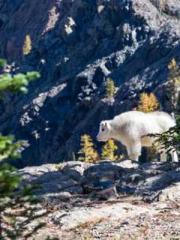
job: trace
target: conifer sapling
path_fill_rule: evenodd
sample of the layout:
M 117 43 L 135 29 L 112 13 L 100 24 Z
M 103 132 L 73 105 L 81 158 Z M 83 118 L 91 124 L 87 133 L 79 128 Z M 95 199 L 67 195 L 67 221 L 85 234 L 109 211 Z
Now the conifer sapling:
M 113 139 L 109 139 L 104 145 L 102 149 L 101 157 L 102 159 L 106 159 L 109 160 L 114 161 L 118 159 L 118 156 L 116 155 L 116 151 L 118 148 Z
M 94 147 L 94 145 L 90 136 L 86 134 L 85 134 L 81 136 L 81 148 L 79 152 L 78 151 L 79 156 L 78 160 L 91 163 L 95 163 L 98 159 L 98 154 Z

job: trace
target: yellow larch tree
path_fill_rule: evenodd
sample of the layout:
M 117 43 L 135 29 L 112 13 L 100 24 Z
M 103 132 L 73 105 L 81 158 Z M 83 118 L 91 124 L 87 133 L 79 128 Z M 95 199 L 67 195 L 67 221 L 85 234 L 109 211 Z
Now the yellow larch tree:
M 25 39 L 23 45 L 23 50 L 22 48 L 23 52 L 23 55 L 27 55 L 31 52 L 32 48 L 32 43 L 31 38 L 29 34 L 28 33 L 25 37 Z
M 106 83 L 105 89 L 106 91 L 106 97 L 109 98 L 113 98 L 116 92 L 116 89 L 114 81 L 110 78 L 107 78 Z
M 79 161 L 82 161 L 90 163 L 95 163 L 98 159 L 98 154 L 95 148 L 94 149 L 94 145 L 90 136 L 86 134 L 85 134 L 81 136 L 81 148 L 79 152 L 78 153 L 79 157 L 78 158 Z
M 159 107 L 159 103 L 156 97 L 153 93 L 147 94 L 148 93 L 143 93 L 140 95 L 140 99 L 137 109 L 138 111 L 147 112 L 145 113 L 150 112 L 157 110 Z
M 101 158 L 103 159 L 107 159 L 113 161 L 117 160 L 118 158 L 117 154 L 116 156 L 116 151 L 118 148 L 113 139 L 109 139 L 104 145 L 102 149 Z

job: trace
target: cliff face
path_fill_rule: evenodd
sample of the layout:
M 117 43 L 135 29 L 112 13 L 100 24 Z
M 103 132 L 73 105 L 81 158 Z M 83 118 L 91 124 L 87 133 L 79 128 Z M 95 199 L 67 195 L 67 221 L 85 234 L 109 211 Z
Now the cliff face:
M 140 92 L 147 91 L 154 91 L 161 102 L 164 110 L 171 111 L 165 91 L 168 71 L 166 66 L 174 56 L 179 63 L 180 59 L 180 0 L 167 0 L 163 1 L 147 0 L 61 0 L 43 1 L 1 0 L 0 5 L 0 55 L 11 62 L 15 61 L 20 71 L 37 70 L 41 72 L 41 79 L 31 84 L 28 95 L 24 96 L 7 96 L 4 102 L 0 107 L 0 131 L 4 133 L 15 133 L 19 138 L 29 140 L 30 146 L 24 152 L 23 160 L 19 161 L 19 165 L 39 164 L 49 162 L 59 162 L 65 159 L 71 159 L 73 154 L 79 148 L 79 141 L 81 133 L 88 133 L 95 137 L 97 132 L 99 121 L 135 107 Z M 113 79 L 118 89 L 113 105 L 103 100 L 104 94 L 104 85 L 107 75 Z M 22 57 L 22 46 L 26 33 L 31 35 L 33 49 L 27 57 Z

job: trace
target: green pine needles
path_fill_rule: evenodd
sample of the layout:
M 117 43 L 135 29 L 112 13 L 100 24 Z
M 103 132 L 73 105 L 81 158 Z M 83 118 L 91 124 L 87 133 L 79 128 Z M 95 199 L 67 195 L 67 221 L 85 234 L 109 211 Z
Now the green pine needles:
M 169 72 L 168 77 L 168 82 L 167 95 L 169 99 L 170 105 L 171 103 L 171 108 L 175 116 L 176 120 L 176 126 L 161 134 L 154 135 L 157 137 L 157 143 L 159 142 L 166 149 L 167 153 L 175 148 L 179 154 L 180 150 L 180 94 L 178 89 L 180 85 L 180 68 L 177 63 L 175 59 L 173 58 L 168 65 Z
M 21 157 L 21 152 L 25 144 L 25 141 L 16 141 L 14 136 L 10 135 L 6 136 L 0 135 L 0 239 L 24 239 L 25 235 L 23 235 L 26 230 L 26 226 L 36 217 L 33 216 L 36 205 L 33 204 L 35 199 L 31 193 L 32 186 L 21 187 L 21 178 L 17 171 L 14 167 L 7 163 L 7 160 Z M 0 66 L 1 70 L 0 79 L 0 91 L 1 99 L 6 92 L 18 93 L 19 92 L 23 93 L 27 93 L 28 89 L 29 82 L 36 79 L 40 77 L 40 75 L 38 72 L 18 73 L 19 74 L 3 73 L 7 63 L 4 59 L 0 59 Z M 33 233 L 35 229 L 27 234 Z M 17 219 L 22 219 L 22 221 L 18 221 Z
M 40 78 L 40 74 L 38 72 L 34 71 L 30 72 L 25 73 L 27 74 L 20 73 L 16 74 L 4 73 L 0 75 L 0 93 L 5 92 L 10 92 L 17 93 L 15 92 L 27 93 L 28 91 L 27 87 L 28 87 L 29 82 L 34 80 Z M 4 67 L 6 65 L 6 61 L 0 59 L 0 67 Z

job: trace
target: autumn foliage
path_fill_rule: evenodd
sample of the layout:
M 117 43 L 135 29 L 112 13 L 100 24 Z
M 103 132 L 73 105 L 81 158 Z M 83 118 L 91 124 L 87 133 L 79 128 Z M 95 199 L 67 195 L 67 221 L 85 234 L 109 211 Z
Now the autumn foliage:
M 114 82 L 111 78 L 108 78 L 106 82 L 106 97 L 109 98 L 113 98 L 116 92 L 116 88 Z
M 31 52 L 32 48 L 32 43 L 30 35 L 26 35 L 25 38 L 23 46 L 23 55 L 27 55 Z
M 108 140 L 105 144 L 102 149 L 101 157 L 102 159 L 106 159 L 114 161 L 118 159 L 118 155 L 117 157 L 116 152 L 118 148 L 114 141 L 115 140 L 109 139 L 111 140 Z
M 78 151 L 79 156 L 78 160 L 91 163 L 95 163 L 98 159 L 98 154 L 94 147 L 94 145 L 90 136 L 86 134 L 85 134 L 81 136 L 81 148 L 79 152 Z
M 154 111 L 158 109 L 159 107 L 159 103 L 156 97 L 153 93 L 147 94 L 148 93 L 143 93 L 140 95 L 140 99 L 137 109 L 139 111 L 145 112 L 145 113 Z

